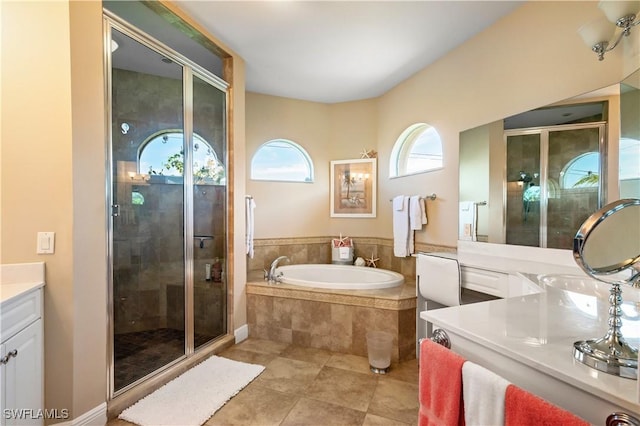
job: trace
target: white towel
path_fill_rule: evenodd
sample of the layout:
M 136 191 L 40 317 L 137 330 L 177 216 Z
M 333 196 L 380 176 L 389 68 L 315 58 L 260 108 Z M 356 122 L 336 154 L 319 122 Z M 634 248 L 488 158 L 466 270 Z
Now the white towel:
M 405 197 L 403 196 L 396 196 L 392 201 L 394 211 L 400 211 L 404 210 L 405 201 Z
M 424 299 L 430 300 L 445 306 L 459 306 L 461 303 L 460 297 L 461 291 L 461 275 L 459 263 L 456 259 L 422 253 L 418 253 L 416 260 L 416 274 L 418 285 L 418 290 Z
M 421 212 L 421 220 L 422 224 L 426 225 L 428 222 L 426 208 L 426 203 L 424 198 L 420 198 L 419 201 Z
M 254 211 L 256 204 L 253 197 L 246 197 L 245 201 L 246 219 L 246 252 L 250 258 L 254 258 Z
M 462 370 L 464 413 L 466 426 L 504 425 L 505 399 L 506 388 L 510 383 L 500 376 L 485 368 L 467 360 L 463 365 Z
M 466 240 L 477 241 L 477 206 L 475 202 L 471 201 L 461 201 L 459 204 L 459 240 Z
M 394 255 L 397 257 L 405 257 L 409 255 L 409 236 L 410 232 L 409 219 L 409 197 L 401 195 L 393 198 L 393 225 L 394 247 Z
M 420 203 L 421 197 L 417 195 L 410 196 L 409 205 L 409 210 L 410 230 L 421 230 L 424 223 L 426 223 L 426 217 L 423 223 L 423 209 Z
M 417 195 L 414 195 L 409 198 L 409 223 L 410 227 L 409 236 L 408 248 L 409 254 L 415 253 L 415 237 L 414 230 L 422 230 L 422 210 L 420 204 L 421 197 Z

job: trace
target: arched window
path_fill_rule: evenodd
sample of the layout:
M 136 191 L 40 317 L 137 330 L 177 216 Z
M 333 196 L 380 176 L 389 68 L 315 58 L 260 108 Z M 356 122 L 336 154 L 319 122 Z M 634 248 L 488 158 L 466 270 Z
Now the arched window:
M 265 143 L 258 148 L 253 157 L 251 163 L 251 179 L 256 180 L 303 182 L 312 182 L 314 178 L 313 162 L 305 150 L 299 145 L 291 141 L 283 139 L 275 139 Z
M 390 177 L 397 177 L 430 171 L 439 169 L 443 167 L 443 156 L 441 139 L 435 128 L 428 124 L 424 123 L 418 123 L 410 126 L 403 132 L 397 140 L 392 150 L 390 161 Z
M 169 176 L 183 176 L 184 166 L 183 132 L 177 131 L 164 131 L 154 135 L 140 146 L 138 158 L 138 171 L 143 174 Z M 194 133 L 193 156 L 193 174 L 195 183 L 200 184 L 209 183 L 225 185 L 226 181 L 225 169 L 211 145 L 200 136 Z
M 599 184 L 599 152 L 587 152 L 574 158 L 567 163 L 560 174 L 560 184 L 562 189 L 597 187 Z

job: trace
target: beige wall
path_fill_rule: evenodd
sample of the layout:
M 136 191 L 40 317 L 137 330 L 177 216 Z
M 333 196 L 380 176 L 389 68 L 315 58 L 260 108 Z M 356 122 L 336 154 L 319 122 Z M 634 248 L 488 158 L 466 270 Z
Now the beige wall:
M 252 94 L 247 96 L 245 145 L 244 63 L 234 54 L 233 88 L 230 95 L 233 106 L 234 206 L 234 328 L 245 324 L 244 193 L 257 197 L 256 237 L 305 236 L 334 233 L 391 237 L 391 216 L 387 200 L 397 193 L 438 193 L 438 200 L 429 203 L 429 226 L 417 235 L 418 241 L 455 246 L 457 233 L 458 139 L 459 131 L 617 82 L 621 78 L 622 48 L 609 53 L 605 62 L 598 62 L 577 36 L 577 27 L 599 15 L 594 2 L 532 2 L 378 99 L 334 105 L 325 105 Z M 69 408 L 75 417 L 105 400 L 106 394 L 106 287 L 104 204 L 104 111 L 101 107 L 102 59 L 95 53 L 102 40 L 98 30 L 101 11 L 100 2 L 0 2 L 2 23 L 1 204 L 2 209 L 0 253 L 3 263 L 45 261 L 47 285 L 45 292 L 46 403 L 48 408 Z M 328 164 L 333 159 L 358 158 L 363 147 L 379 151 L 378 214 L 377 219 L 330 219 L 328 213 Z M 315 160 L 316 179 L 314 184 L 273 184 L 245 181 L 247 165 L 257 145 L 275 137 L 290 138 L 306 148 Z M 388 162 L 392 145 L 405 127 L 423 120 L 437 127 L 444 141 L 445 168 L 438 172 L 388 180 Z M 36 231 L 56 231 L 56 254 L 35 255 Z M 624 58 L 627 70 L 637 56 Z
M 98 1 L 13 2 L 1 1 L 0 6 L 1 30 L 1 75 L 2 81 L 0 199 L 1 204 L 0 253 L 2 263 L 46 262 L 45 313 L 45 402 L 47 408 L 68 409 L 75 418 L 104 403 L 107 396 L 107 288 L 105 182 L 105 120 L 102 51 L 102 4 Z M 229 99 L 234 106 L 233 119 L 235 190 L 244 194 L 244 64 L 241 58 L 233 55 L 233 86 Z M 244 250 L 244 216 L 243 199 L 235 200 L 233 221 L 240 226 L 241 232 L 233 234 L 235 263 L 234 322 L 239 325 L 246 324 L 244 288 L 246 265 Z M 56 250 L 54 255 L 37 255 L 35 244 L 37 231 L 52 231 L 56 233 Z
M 329 222 L 329 187 L 326 183 L 329 179 L 329 168 L 328 163 L 332 149 L 330 106 L 323 104 L 262 95 L 253 93 L 247 93 L 246 118 L 247 123 L 246 136 L 246 193 L 253 196 L 256 204 L 255 219 L 256 237 L 264 238 L 300 236 L 321 236 L 326 234 Z M 313 159 L 314 167 L 314 183 L 305 183 L 253 181 L 249 179 L 251 159 L 260 145 L 275 138 L 289 139 L 303 147 Z
M 45 313 L 45 379 L 47 407 L 73 410 L 74 362 L 74 316 L 74 262 L 73 160 L 72 156 L 73 142 L 71 83 L 69 2 L 2 2 L 2 168 L 2 263 L 41 261 L 46 262 Z M 38 231 L 55 231 L 55 255 L 36 255 L 36 235 Z M 88 348 L 89 357 L 93 348 Z
M 284 184 L 247 182 L 248 189 L 259 193 L 264 202 L 256 210 L 256 237 L 327 235 L 338 233 L 392 238 L 390 199 L 396 194 L 438 194 L 438 200 L 427 202 L 429 222 L 424 231 L 416 233 L 416 242 L 453 246 L 457 244 L 458 171 L 458 138 L 461 131 L 600 88 L 620 81 L 631 58 L 623 56 L 624 48 L 608 53 L 605 61 L 600 63 L 576 32 L 579 26 L 601 15 L 595 2 L 529 2 L 435 63 L 406 80 L 379 98 L 346 104 L 320 105 L 305 105 L 305 116 L 293 106 L 300 102 L 248 93 L 247 114 L 247 157 L 251 156 L 256 145 L 274 137 L 287 137 L 289 122 L 285 120 L 272 121 L 268 134 L 263 131 L 266 112 L 274 107 L 293 110 L 306 120 L 308 131 L 295 140 L 311 152 L 320 149 L 326 150 L 314 160 L 324 168 L 332 159 L 357 158 L 363 146 L 378 150 L 378 217 L 374 219 L 328 219 L 327 211 L 329 179 L 318 174 L 315 183 L 307 188 L 300 204 L 314 207 L 314 211 L 294 209 L 296 193 Z M 415 122 L 426 122 L 436 127 L 443 141 L 444 168 L 439 171 L 389 180 L 389 158 L 393 144 L 404 129 Z M 331 141 L 317 141 L 312 131 L 318 123 L 330 125 Z M 277 200 L 288 209 L 276 209 L 270 200 Z M 313 108 L 323 110 L 323 115 L 313 116 Z M 307 214 L 313 214 L 313 227 L 308 224 Z M 327 122 L 326 114 L 333 118 Z
M 106 399 L 107 377 L 104 370 L 107 363 L 107 267 L 106 256 L 107 252 L 105 196 L 105 137 L 104 108 L 105 102 L 103 76 L 102 10 L 100 2 L 93 1 L 87 2 L 74 1 L 70 3 L 72 124 L 73 212 L 73 403 L 73 413 L 76 417 L 96 407 Z M 55 382 L 48 383 L 47 396 L 57 393 Z M 51 335 L 46 335 L 49 340 L 47 349 L 51 351 Z
M 490 192 L 490 163 L 491 125 L 487 125 L 477 127 L 461 133 L 460 138 L 460 147 L 465 147 L 459 151 L 459 175 L 460 179 L 459 188 L 459 195 L 460 201 L 472 201 L 476 202 L 485 201 L 489 202 Z M 489 210 L 484 206 L 477 206 L 477 234 L 480 236 L 489 236 Z
M 247 194 L 253 195 L 256 202 L 256 238 L 269 238 L 311 236 L 322 236 L 341 233 L 352 236 L 368 236 L 374 219 L 358 219 L 330 218 L 329 193 L 330 161 L 359 158 L 363 149 L 377 149 L 377 108 L 375 100 L 369 100 L 331 105 L 270 96 L 254 93 L 247 93 L 247 161 L 246 180 Z M 250 179 L 250 162 L 260 145 L 276 138 L 288 139 L 302 146 L 312 158 L 314 165 L 314 181 L 310 183 L 256 181 Z

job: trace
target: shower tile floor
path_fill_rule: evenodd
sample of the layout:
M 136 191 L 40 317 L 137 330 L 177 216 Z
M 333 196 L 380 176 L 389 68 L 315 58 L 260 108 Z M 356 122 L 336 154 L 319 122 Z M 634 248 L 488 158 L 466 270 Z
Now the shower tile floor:
M 116 389 L 120 389 L 151 373 L 161 367 L 180 357 L 184 354 L 185 343 L 183 330 L 163 328 L 114 335 L 114 353 L 115 363 L 114 384 Z M 195 335 L 195 345 L 197 346 L 211 340 L 212 336 Z
M 249 339 L 224 351 L 218 355 L 234 360 L 264 365 L 266 370 L 213 415 L 205 424 L 212 425 L 416 425 L 418 417 L 418 363 L 416 359 L 392 365 L 389 374 L 379 375 L 370 372 L 367 358 L 353 355 L 341 354 L 319 349 L 305 348 L 267 340 Z M 108 421 L 107 426 L 127 426 L 132 424 L 118 419 Z

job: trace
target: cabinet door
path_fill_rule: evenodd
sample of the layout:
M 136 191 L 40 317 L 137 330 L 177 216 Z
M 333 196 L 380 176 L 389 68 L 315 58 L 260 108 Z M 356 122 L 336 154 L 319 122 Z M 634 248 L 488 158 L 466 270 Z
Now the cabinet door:
M 461 267 L 462 283 L 462 287 L 483 293 L 503 298 L 508 297 L 508 275 L 503 273 L 465 266 Z
M 43 339 L 42 320 L 39 319 L 8 340 L 3 344 L 2 357 L 15 351 L 15 355 L 10 357 L 4 365 L 2 365 L 4 386 L 2 397 L 5 403 L 1 414 L 5 425 L 40 425 L 44 422 L 40 410 L 44 409 L 43 398 Z

